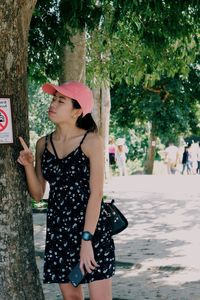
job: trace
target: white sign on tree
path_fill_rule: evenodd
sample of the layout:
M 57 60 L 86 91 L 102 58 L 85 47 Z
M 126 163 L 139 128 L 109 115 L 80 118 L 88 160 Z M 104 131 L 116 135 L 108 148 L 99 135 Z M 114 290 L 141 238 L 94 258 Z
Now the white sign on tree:
M 8 97 L 0 97 L 0 144 L 12 144 L 13 142 L 13 129 L 12 120 L 11 103 L 11 99 Z

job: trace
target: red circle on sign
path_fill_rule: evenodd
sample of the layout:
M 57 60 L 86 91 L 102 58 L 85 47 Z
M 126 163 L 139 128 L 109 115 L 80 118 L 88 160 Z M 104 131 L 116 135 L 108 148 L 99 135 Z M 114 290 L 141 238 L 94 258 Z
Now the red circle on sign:
M 7 127 L 8 123 L 8 117 L 6 113 L 4 113 L 6 112 L 1 109 L 0 110 L 0 116 L 1 114 L 5 117 L 5 121 L 4 122 L 0 122 L 0 127 L 0 133 L 2 131 Z M 3 124 L 1 124 L 1 123 L 5 123 Z

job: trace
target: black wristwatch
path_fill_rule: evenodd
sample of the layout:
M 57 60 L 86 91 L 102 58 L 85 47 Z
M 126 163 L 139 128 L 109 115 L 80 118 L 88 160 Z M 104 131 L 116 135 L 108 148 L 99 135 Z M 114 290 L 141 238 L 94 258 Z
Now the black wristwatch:
M 93 235 L 88 231 L 83 231 L 82 235 L 82 239 L 85 241 L 91 241 L 93 237 Z

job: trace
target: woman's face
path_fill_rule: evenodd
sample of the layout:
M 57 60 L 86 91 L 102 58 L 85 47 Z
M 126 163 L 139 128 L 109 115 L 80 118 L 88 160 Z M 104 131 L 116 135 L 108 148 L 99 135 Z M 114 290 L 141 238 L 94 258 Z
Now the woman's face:
M 70 98 L 63 95 L 58 92 L 56 92 L 52 99 L 51 103 L 48 110 L 48 115 L 51 121 L 55 123 L 65 122 L 70 120 L 74 119 L 74 116 L 77 110 L 73 109 L 72 101 Z
M 109 143 L 110 144 L 114 144 L 114 138 L 110 138 Z

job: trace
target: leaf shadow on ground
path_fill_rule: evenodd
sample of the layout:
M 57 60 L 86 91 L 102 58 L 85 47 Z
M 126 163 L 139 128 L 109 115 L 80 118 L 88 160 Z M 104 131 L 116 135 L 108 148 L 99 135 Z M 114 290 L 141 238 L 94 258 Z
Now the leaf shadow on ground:
M 116 203 L 126 215 L 129 221 L 129 228 L 115 238 L 116 250 L 116 257 L 119 262 L 116 274 L 113 281 L 114 284 L 121 293 L 118 299 L 136 299 L 136 300 L 149 299 L 200 300 L 198 287 L 200 280 L 196 280 L 189 276 L 191 269 L 186 259 L 190 259 L 186 251 L 196 241 L 192 237 L 192 233 L 196 227 L 199 233 L 200 222 L 198 220 L 200 209 L 199 201 L 192 199 L 186 195 L 180 198 L 165 197 L 161 194 L 157 193 L 151 194 L 151 199 L 148 198 L 148 193 L 137 199 L 117 199 Z M 125 268 L 126 264 L 122 264 L 126 262 L 129 262 L 129 269 Z M 193 200 L 192 209 L 188 209 L 192 204 L 188 202 Z M 126 286 L 125 291 L 122 286 Z M 188 276 L 184 276 L 187 272 Z

